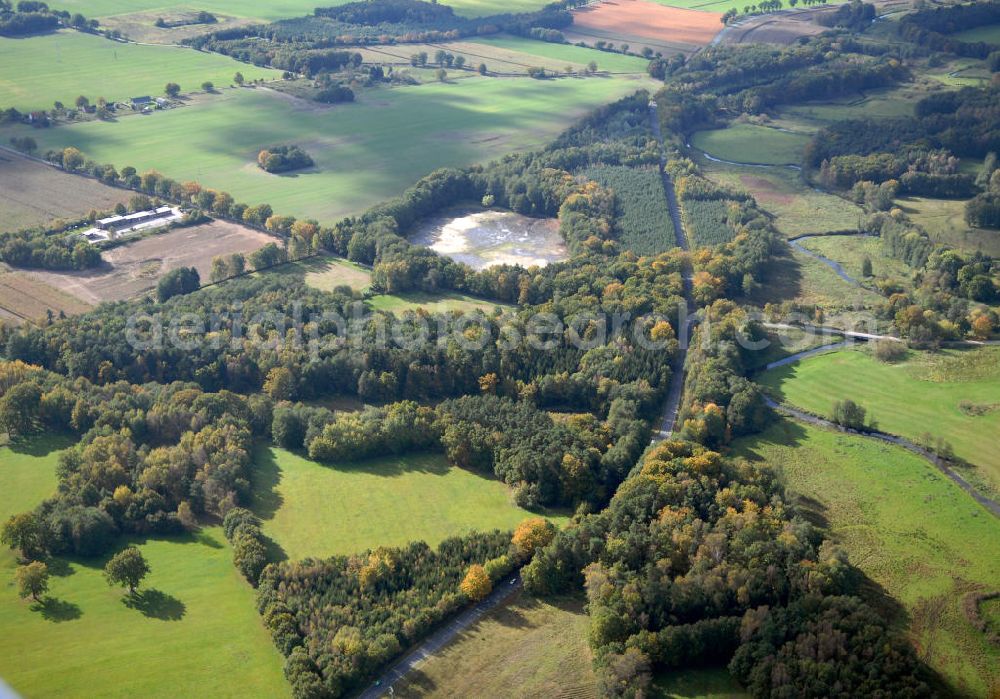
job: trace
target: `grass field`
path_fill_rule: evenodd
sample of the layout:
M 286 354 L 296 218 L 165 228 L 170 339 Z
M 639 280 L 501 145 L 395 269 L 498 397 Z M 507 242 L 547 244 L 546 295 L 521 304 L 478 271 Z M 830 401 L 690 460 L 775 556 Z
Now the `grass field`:
M 946 200 L 921 197 L 906 197 L 898 200 L 898 205 L 937 242 L 948 245 L 967 253 L 981 251 L 992 256 L 1000 256 L 1000 231 L 972 228 L 966 222 L 964 216 L 965 202 L 960 200 Z
M 774 216 L 774 223 L 778 230 L 789 237 L 811 233 L 836 230 L 857 228 L 861 209 L 852 203 L 834 195 L 818 191 L 804 183 L 799 172 L 785 168 L 761 168 L 743 167 L 711 162 L 703 158 L 697 158 L 704 174 L 718 183 L 743 190 L 753 195 L 760 206 Z
M 906 629 L 920 656 L 951 684 L 950 696 L 989 696 L 1000 681 L 1000 648 L 990 645 L 982 633 L 971 627 L 961 608 L 964 595 L 974 589 L 996 589 L 1000 574 L 1000 561 L 994 544 L 1000 539 L 1000 523 L 922 458 L 898 448 L 867 439 L 782 420 L 763 434 L 735 443 L 736 453 L 765 461 L 781 471 L 788 490 L 797 496 L 805 514 L 847 550 L 851 560 L 872 582 L 865 586 L 873 602 L 895 617 L 899 626 Z
M 746 123 L 737 123 L 723 129 L 696 132 L 691 138 L 691 144 L 714 158 L 739 163 L 764 164 L 772 165 L 797 164 L 801 162 L 803 149 L 810 139 L 806 134 L 792 133 Z
M 959 32 L 952 35 L 953 38 L 963 42 L 984 42 L 1000 46 L 1000 24 L 993 24 Z
M 356 291 L 361 291 L 369 285 L 371 276 L 369 270 L 347 260 L 326 256 L 318 256 L 278 267 L 268 272 L 270 274 L 288 274 L 301 276 L 308 286 L 325 291 L 330 291 L 339 286 L 347 286 Z
M 629 56 L 617 53 L 605 52 L 567 44 L 558 44 L 517 37 L 494 37 L 481 38 L 469 43 L 471 45 L 480 45 L 484 47 L 483 57 L 484 61 L 491 50 L 512 51 L 531 56 L 541 57 L 551 62 L 574 66 L 585 66 L 592 61 L 596 62 L 599 70 L 620 73 L 645 73 L 649 60 L 636 56 Z
M 394 686 L 396 696 L 450 698 L 511 696 L 514 688 L 518 697 L 572 697 L 576 699 L 596 699 L 599 695 L 587 638 L 589 620 L 583 609 L 583 599 L 563 598 L 540 600 L 519 592 L 509 601 L 486 615 L 438 653 L 421 664 L 405 683 Z
M 799 242 L 803 247 L 841 264 L 844 268 L 847 274 L 862 281 L 862 267 L 864 258 L 871 260 L 873 277 L 886 277 L 901 281 L 908 287 L 914 270 L 902 262 L 884 255 L 881 239 L 875 237 L 824 236 L 811 238 Z
M 291 694 L 281 672 L 281 659 L 255 611 L 254 593 L 231 564 L 231 550 L 217 526 L 192 536 L 138 542 L 153 571 L 143 586 L 139 606 L 126 607 L 120 590 L 109 588 L 102 575 L 103 560 L 58 560 L 47 603 L 39 605 L 17 598 L 12 579 L 15 558 L 5 546 L 0 555 L 0 677 L 25 696 L 174 697 L 178 696 L 279 697 Z M 57 452 L 70 444 L 64 439 L 49 437 L 30 442 L 25 450 L 0 449 L 0 519 L 34 506 L 55 490 Z
M 507 307 L 506 305 L 462 294 L 451 292 L 446 292 L 434 294 L 422 292 L 411 292 L 409 293 L 376 295 L 369 300 L 370 305 L 373 309 L 399 313 L 420 308 L 432 313 L 456 311 L 463 312 L 468 312 L 479 310 L 489 313 L 495 309 Z
M 102 96 L 109 101 L 124 101 L 138 95 L 161 95 L 167 82 L 179 83 L 183 92 L 198 90 L 203 82 L 211 81 L 218 87 L 230 85 L 234 74 L 239 70 L 249 81 L 258 78 L 272 79 L 280 77 L 280 71 L 244 64 L 224 56 L 173 47 L 127 44 L 71 30 L 61 30 L 50 34 L 18 39 L 0 38 L 0 105 L 22 110 L 51 108 L 56 99 L 71 107 L 79 95 L 85 95 L 93 104 Z
M 380 545 L 401 545 L 421 539 L 433 546 L 448 537 L 475 530 L 510 529 L 532 514 L 513 505 L 508 488 L 502 483 L 449 465 L 440 455 L 412 455 L 325 466 L 279 448 L 263 447 L 257 452 L 253 484 L 256 496 L 253 508 L 264 521 L 263 529 L 291 560 L 357 552 Z M 553 518 L 559 524 L 564 517 Z
M 269 202 L 277 213 L 315 217 L 328 224 L 343 215 L 357 212 L 400 191 L 437 167 L 466 165 L 496 157 L 513 150 L 525 150 L 541 145 L 587 111 L 650 83 L 648 79 L 596 78 L 541 81 L 526 79 L 474 78 L 455 84 L 435 84 L 371 92 L 356 104 L 325 108 L 264 89 L 232 90 L 219 95 L 199 96 L 187 107 L 122 120 L 117 123 L 92 122 L 40 131 L 21 127 L 1 131 L 0 138 L 29 133 L 45 148 L 75 145 L 89 157 L 121 167 L 130 164 L 141 171 L 152 167 L 178 180 L 195 179 L 210 187 L 226 190 L 245 203 Z M 316 168 L 287 175 L 272 175 L 255 166 L 255 157 L 261 148 L 277 143 L 301 144 L 316 162 Z
M 906 84 L 896 87 L 878 89 L 846 96 L 840 99 L 814 102 L 782 107 L 780 111 L 780 119 L 774 122 L 781 126 L 798 130 L 816 129 L 835 121 L 858 118 L 869 118 L 873 119 L 906 116 L 913 115 L 915 103 L 927 96 L 932 83 L 926 81 Z M 933 84 L 938 90 L 940 85 Z
M 73 219 L 84 218 L 92 208 L 102 212 L 112 209 L 116 203 L 127 203 L 131 193 L 127 191 L 109 187 L 87 178 L 73 176 L 7 151 L 0 151 L 0 232 L 13 231 L 45 224 L 60 218 Z
M 658 4 L 670 7 L 690 9 L 707 12 L 718 13 L 723 13 L 731 9 L 736 9 L 742 13 L 746 3 L 739 0 L 652 0 Z
M 850 398 L 867 408 L 882 430 L 919 441 L 924 433 L 947 440 L 952 446 L 957 457 L 974 465 L 971 476 L 1000 492 L 1000 457 L 993 436 L 1000 434 L 1000 347 L 965 350 L 944 350 L 938 353 L 912 352 L 906 361 L 896 364 L 886 364 L 876 361 L 868 351 L 860 349 L 823 354 L 767 373 L 760 380 L 782 400 L 820 415 L 829 415 L 834 401 Z M 982 408 L 984 413 L 976 416 L 976 407 Z

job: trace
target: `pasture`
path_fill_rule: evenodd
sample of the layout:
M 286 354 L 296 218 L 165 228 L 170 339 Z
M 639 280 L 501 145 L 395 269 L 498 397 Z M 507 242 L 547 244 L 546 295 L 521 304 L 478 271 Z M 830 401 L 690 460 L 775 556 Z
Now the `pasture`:
M 897 200 L 897 204 L 914 222 L 923 227 L 930 237 L 938 243 L 952 246 L 966 254 L 970 254 L 979 251 L 992 256 L 1000 256 L 1000 231 L 970 227 L 964 218 L 965 202 L 960 200 L 947 200 L 922 197 L 905 197 Z
M 159 278 L 171 270 L 180 267 L 196 267 L 203 284 L 209 283 L 212 257 L 235 253 L 248 253 L 276 240 L 267 234 L 230 222 L 216 220 L 202 225 L 168 230 L 102 252 L 105 264 L 90 270 L 64 272 L 35 270 L 27 273 L 31 278 L 72 296 L 86 304 L 95 305 L 105 301 L 119 301 L 135 297 L 155 289 Z
M 199 695 L 225 697 L 282 697 L 291 694 L 281 671 L 281 660 L 256 612 L 253 592 L 232 565 L 232 553 L 218 526 L 190 536 L 136 541 L 152 568 L 137 603 L 127 607 L 120 590 L 108 586 L 102 574 L 103 560 L 58 560 L 50 563 L 55 572 L 50 582 L 50 590 L 42 605 L 19 599 L 13 585 L 14 555 L 4 546 L 0 554 L 0 677 L 25 696 L 123 696 L 168 697 Z M 50 436 L 32 440 L 16 448 L 0 447 L 0 519 L 30 508 L 55 491 L 58 450 L 70 445 L 67 440 Z
M 773 223 L 779 231 L 789 237 L 805 234 L 836 230 L 852 229 L 857 227 L 862 210 L 854 204 L 840 197 L 817 190 L 804 183 L 800 173 L 791 169 L 778 167 L 770 168 L 749 167 L 715 163 L 703 158 L 697 158 L 704 174 L 712 181 L 748 192 L 754 197 L 760 207 L 774 216 Z
M 575 598 L 538 599 L 518 592 L 513 598 L 490 612 L 437 653 L 423 662 L 407 679 L 394 687 L 396 695 L 410 697 L 497 697 L 510 695 L 511 688 L 516 686 L 518 696 L 533 697 L 555 696 L 594 699 L 599 696 L 597 679 L 593 671 L 592 656 L 587 640 L 589 620 L 584 610 L 584 600 Z
M 736 454 L 765 462 L 777 469 L 804 515 L 847 550 L 851 560 L 868 578 L 861 591 L 905 628 L 919 655 L 949 683 L 952 696 L 987 696 L 1000 679 L 1000 648 L 993 646 L 971 625 L 963 610 L 963 599 L 970 591 L 995 589 L 1000 576 L 1000 560 L 992 543 L 1000 539 L 1000 522 L 923 459 L 900 448 L 782 419 L 763 434 L 734 443 Z
M 315 218 L 326 224 L 393 196 L 435 168 L 478 163 L 515 150 L 526 150 L 539 146 L 587 111 L 650 84 L 649 78 L 565 78 L 554 80 L 476 78 L 453 83 L 440 83 L 369 92 L 355 104 L 325 107 L 265 89 L 228 90 L 219 95 L 200 95 L 185 107 L 109 123 L 95 121 L 39 131 L 22 127 L 3 129 L 0 138 L 31 133 L 42 149 L 75 145 L 91 158 L 121 167 L 129 164 L 141 171 L 152 168 L 181 181 L 194 179 L 211 188 L 229 191 L 239 202 L 272 204 L 276 213 Z M 316 162 L 316 167 L 284 175 L 268 174 L 255 165 L 260 148 L 277 143 L 295 143 L 304 147 Z
M 108 211 L 118 203 L 127 203 L 131 193 L 124 190 L 110 187 L 88 178 L 74 176 L 6 150 L 0 150 L 0 231 L 14 231 L 46 224 L 57 219 L 76 219 L 84 217 L 92 209 Z
M 729 673 L 725 668 L 694 668 L 655 674 L 649 695 L 653 699 L 745 699 L 750 696 Z
M 1000 348 L 984 347 L 965 350 L 943 350 L 935 353 L 912 351 L 906 360 L 897 364 L 879 363 L 868 351 L 861 349 L 823 354 L 768 372 L 759 379 L 780 400 L 820 415 L 829 416 L 834 401 L 849 398 L 866 408 L 882 430 L 922 443 L 926 435 L 949 442 L 957 458 L 971 465 L 962 472 L 985 490 L 1000 492 L 1000 458 L 992 435 L 1000 434 Z
M 433 546 L 448 537 L 476 530 L 513 529 L 532 514 L 513 505 L 508 488 L 502 482 L 449 465 L 442 456 L 434 454 L 394 456 L 359 462 L 323 465 L 277 447 L 261 447 L 256 453 L 252 486 L 255 494 L 252 508 L 263 521 L 263 530 L 291 560 L 347 554 L 378 546 L 400 546 L 420 539 Z M 566 520 L 562 516 L 553 518 L 559 525 Z
M 297 262 L 277 268 L 274 272 L 289 273 L 302 272 L 304 281 L 308 286 L 325 291 L 330 291 L 339 286 L 347 286 L 356 291 L 362 291 L 370 284 L 371 278 L 369 270 L 355 263 L 343 259 L 326 256 L 320 256 Z
M 691 138 L 691 145 L 714 158 L 731 162 L 770 165 L 797 165 L 802 161 L 803 149 L 810 139 L 808 135 L 800 133 L 792 133 L 772 128 L 745 123 L 735 123 L 726 128 L 695 132 Z
M 689 53 L 708 44 L 722 28 L 720 20 L 723 10 L 708 12 L 670 7 L 647 0 L 619 0 L 588 5 L 574 11 L 574 23 L 563 32 L 569 42 L 575 43 L 579 41 L 592 45 L 601 40 L 619 45 L 628 43 L 633 53 L 647 47 L 666 56 L 679 52 Z
M 225 56 L 169 46 L 154 46 L 123 43 L 67 29 L 48 34 L 18 39 L 0 38 L 0 105 L 21 110 L 50 109 L 56 99 L 71 108 L 79 95 L 85 96 L 94 104 L 100 96 L 109 101 L 125 101 L 134 96 L 161 95 L 167 82 L 179 83 L 183 93 L 200 90 L 202 82 L 211 81 L 219 88 L 230 85 L 236 71 L 242 72 L 247 80 L 279 78 L 282 72 L 238 62 Z

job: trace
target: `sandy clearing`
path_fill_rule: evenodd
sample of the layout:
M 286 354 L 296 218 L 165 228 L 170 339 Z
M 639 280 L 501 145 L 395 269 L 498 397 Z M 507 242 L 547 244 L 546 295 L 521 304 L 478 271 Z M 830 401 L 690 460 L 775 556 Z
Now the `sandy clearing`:
M 159 278 L 172 269 L 185 266 L 195 266 L 204 284 L 209 280 L 212 257 L 239 252 L 248 253 L 276 240 L 269 235 L 232 223 L 219 220 L 193 227 L 176 229 L 104 252 L 105 264 L 97 269 L 79 272 L 31 271 L 30 275 L 89 304 L 129 299 L 154 289 Z

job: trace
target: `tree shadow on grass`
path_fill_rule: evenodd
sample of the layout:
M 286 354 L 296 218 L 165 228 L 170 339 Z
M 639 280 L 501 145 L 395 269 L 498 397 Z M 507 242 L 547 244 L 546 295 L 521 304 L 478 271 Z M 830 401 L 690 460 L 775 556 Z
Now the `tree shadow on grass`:
M 55 598 L 51 596 L 46 596 L 41 600 L 32 604 L 31 610 L 40 612 L 44 619 L 55 623 L 59 623 L 79 619 L 82 615 L 82 610 L 77 604 Z
M 67 577 L 75 574 L 75 571 L 68 561 L 62 558 L 50 558 L 45 561 L 49 574 L 55 577 Z
M 73 445 L 77 441 L 66 434 L 47 434 L 14 439 L 8 445 L 12 452 L 34 457 L 44 457 L 54 452 L 65 449 Z
M 253 500 L 251 509 L 262 520 L 271 520 L 283 504 L 283 497 L 277 489 L 282 477 L 282 471 L 275 457 L 275 450 L 262 446 L 255 451 L 252 479 Z
M 139 611 L 146 617 L 169 621 L 176 621 L 182 619 L 186 611 L 186 606 L 179 599 L 155 589 L 146 589 L 123 597 L 123 604 L 131 609 Z

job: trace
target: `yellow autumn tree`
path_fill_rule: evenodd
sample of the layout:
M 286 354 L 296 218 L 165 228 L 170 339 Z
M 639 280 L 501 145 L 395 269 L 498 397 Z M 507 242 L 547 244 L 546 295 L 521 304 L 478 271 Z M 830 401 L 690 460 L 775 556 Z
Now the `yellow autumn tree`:
M 492 590 L 492 581 L 482 565 L 476 564 L 470 567 L 464 579 L 460 584 L 460 590 L 470 599 L 474 601 L 480 601 L 486 598 Z
M 512 538 L 512 542 L 519 556 L 526 559 L 534 555 L 535 551 L 551 542 L 556 532 L 555 526 L 545 518 L 537 517 L 527 519 L 521 522 L 516 529 Z

